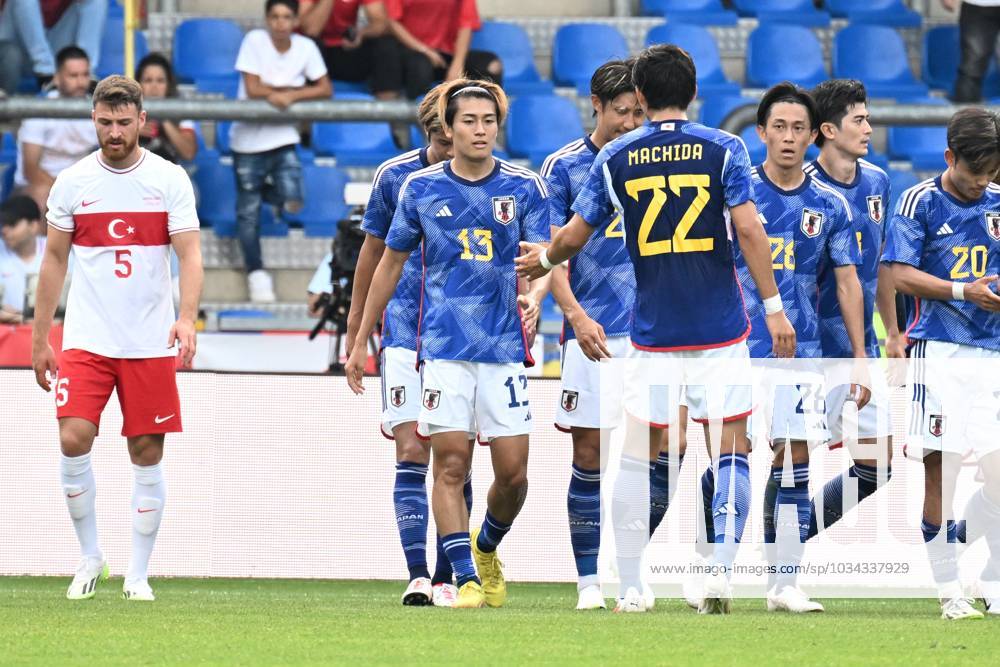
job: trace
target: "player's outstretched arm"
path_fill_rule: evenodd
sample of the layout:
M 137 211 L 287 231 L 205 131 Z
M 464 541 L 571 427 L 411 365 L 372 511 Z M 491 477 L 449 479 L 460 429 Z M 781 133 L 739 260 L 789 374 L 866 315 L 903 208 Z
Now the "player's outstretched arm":
M 202 292 L 204 275 L 199 233 L 195 231 L 177 233 L 171 236 L 171 243 L 179 261 L 180 303 L 178 318 L 172 327 L 168 338 L 167 347 L 172 348 L 175 344 L 179 344 L 182 367 L 190 368 L 196 353 L 196 335 L 195 322 Z
M 57 370 L 56 359 L 54 351 L 49 343 L 49 336 L 55 312 L 65 279 L 72 239 L 72 233 L 57 229 L 49 225 L 46 243 L 36 292 L 35 315 L 32 336 L 32 363 L 38 385 L 46 391 L 51 391 L 50 376 L 54 377 Z
M 518 275 L 531 280 L 535 280 L 543 276 L 551 270 L 551 266 L 560 264 L 579 253 L 591 236 L 595 228 L 589 224 L 578 214 L 574 214 L 567 224 L 560 229 L 553 237 L 551 243 L 547 246 L 540 243 L 520 242 L 522 255 L 515 259 Z M 543 258 L 549 266 L 547 269 L 543 263 Z
M 761 298 L 766 304 L 766 300 L 779 295 L 773 272 L 769 241 L 758 216 L 755 204 L 751 201 L 747 201 L 730 209 L 733 226 L 739 241 L 741 251 Z M 776 357 L 787 358 L 795 356 L 796 338 L 795 332 L 782 309 L 766 315 L 766 324 L 772 339 L 772 349 Z
M 354 278 L 350 308 L 347 319 L 346 350 L 352 350 L 358 333 L 375 270 L 385 251 L 385 245 L 384 240 L 367 233 L 358 257 Z
M 887 334 L 885 348 L 887 357 L 897 359 L 905 358 L 905 351 L 906 341 L 899 329 L 896 310 L 896 291 L 892 281 L 892 273 L 887 264 L 880 264 L 878 269 L 876 295 L 876 305 Z
M 387 247 L 375 271 L 368 294 L 361 323 L 355 339 L 354 345 L 350 350 L 345 372 L 349 386 L 357 394 L 364 393 L 363 382 L 364 369 L 367 361 L 367 338 L 373 329 L 380 315 L 384 311 L 396 288 L 406 261 L 411 253 L 404 251 L 400 251 Z
M 837 288 L 837 296 L 854 357 L 859 360 L 867 357 L 865 346 L 863 295 L 855 264 L 835 267 L 834 271 Z M 860 365 L 855 370 L 851 390 L 858 409 L 862 408 L 870 401 L 871 395 L 870 387 L 872 382 L 867 374 L 867 365 Z
M 568 272 L 565 266 L 556 266 L 551 273 L 551 290 L 556 301 L 573 330 L 575 334 L 581 350 L 588 359 L 595 361 L 612 356 L 606 345 L 607 338 L 602 326 L 590 317 L 576 299 L 572 291 L 569 280 Z
M 921 298 L 946 301 L 959 300 L 970 301 L 982 309 L 992 312 L 1000 312 L 1000 298 L 991 287 L 998 279 L 997 275 L 986 276 L 971 282 L 950 282 L 920 270 L 914 266 L 899 262 L 888 263 L 891 268 L 893 283 L 898 291 Z

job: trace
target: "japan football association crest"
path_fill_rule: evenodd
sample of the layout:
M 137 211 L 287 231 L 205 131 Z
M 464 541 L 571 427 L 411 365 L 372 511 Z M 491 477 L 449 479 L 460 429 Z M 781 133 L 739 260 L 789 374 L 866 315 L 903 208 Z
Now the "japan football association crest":
M 405 404 L 406 398 L 405 386 L 397 386 L 390 389 L 390 401 L 393 406 L 398 408 Z
M 866 198 L 869 216 L 872 221 L 878 224 L 881 224 L 884 218 L 884 213 L 882 197 L 881 195 L 873 195 Z
M 441 392 L 439 390 L 425 389 L 423 395 L 423 406 L 428 410 L 434 410 L 439 407 L 440 401 L 440 396 Z
M 931 414 L 929 417 L 929 431 L 932 436 L 937 437 L 942 436 L 945 431 L 945 416 L 938 414 Z
M 814 238 L 820 235 L 822 228 L 825 214 L 808 209 L 803 209 L 803 213 L 801 223 L 801 230 L 808 238 Z
M 563 390 L 561 404 L 564 411 L 571 412 L 577 408 L 578 402 L 578 392 L 575 391 Z
M 988 233 L 993 240 L 1000 241 L 1000 213 L 994 212 L 987 212 L 985 215 L 985 222 Z
M 494 219 L 501 224 L 506 225 L 513 221 L 516 215 L 515 198 L 511 196 L 492 197 L 493 213 Z

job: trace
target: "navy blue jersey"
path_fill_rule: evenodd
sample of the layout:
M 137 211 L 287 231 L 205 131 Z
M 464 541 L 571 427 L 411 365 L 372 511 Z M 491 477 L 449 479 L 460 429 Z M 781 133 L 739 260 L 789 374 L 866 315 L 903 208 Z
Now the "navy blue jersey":
M 637 289 L 631 329 L 631 341 L 637 348 L 657 351 L 706 349 L 734 344 L 746 338 L 750 330 L 736 275 L 729 208 L 753 200 L 749 158 L 744 143 L 736 136 L 686 120 L 649 123 L 609 143 L 600 151 L 572 208 L 593 227 L 605 224 L 614 209 L 622 216 L 626 247 L 633 264 Z
M 550 239 L 550 210 L 544 181 L 534 173 L 498 159 L 491 174 L 473 183 L 454 174 L 448 161 L 413 173 L 406 181 L 385 244 L 398 251 L 413 252 L 423 240 L 422 255 L 424 286 L 421 300 L 417 347 L 420 360 L 445 359 L 493 363 L 532 362 L 517 301 L 518 287 L 514 259 L 519 253 L 519 241 L 542 242 Z
M 818 301 L 818 276 L 825 270 L 832 272 L 832 267 L 860 263 L 860 257 L 847 202 L 839 193 L 805 173 L 804 183 L 792 190 L 783 190 L 768 179 L 761 165 L 753 169 L 754 190 L 758 212 L 770 242 L 773 269 L 786 314 L 796 333 L 797 344 L 796 357 L 813 358 L 823 356 L 820 340 Z M 766 326 L 764 307 L 743 257 L 737 248 L 737 267 L 746 298 L 746 307 L 753 326 L 748 342 L 752 358 L 772 357 L 772 341 Z
M 569 260 L 569 283 L 574 296 L 587 315 L 602 326 L 607 336 L 624 336 L 630 332 L 632 307 L 635 297 L 635 277 L 631 260 L 625 247 L 620 215 L 615 212 L 605 218 L 581 252 Z M 561 227 L 573 216 L 572 205 L 586 180 L 599 149 L 586 136 L 563 147 L 548 157 L 543 164 L 541 172 L 548 188 L 552 211 L 552 225 Z M 576 337 L 568 321 L 564 321 L 562 342 Z
M 878 341 L 873 322 L 878 274 L 890 195 L 890 182 L 888 176 L 881 168 L 862 159 L 858 162 L 852 183 L 843 183 L 833 179 L 816 160 L 805 167 L 806 173 L 828 185 L 844 196 L 851 210 L 856 238 L 861 254 L 861 262 L 857 270 L 863 293 L 866 350 L 869 357 L 879 357 Z M 836 281 L 830 266 L 819 274 L 819 306 L 821 339 L 824 358 L 848 358 L 853 356 L 837 297 Z
M 362 230 L 384 241 L 387 236 L 403 183 L 410 174 L 428 166 L 426 148 L 410 151 L 380 164 L 375 174 L 372 191 L 362 224 Z M 422 265 L 418 253 L 413 253 L 405 265 L 396 290 L 383 315 L 382 336 L 381 340 L 383 347 L 399 347 L 416 350 L 417 325 L 422 279 Z
M 1000 274 L 1000 186 L 991 184 L 978 201 L 965 203 L 959 201 L 943 190 L 939 176 L 923 182 L 905 191 L 899 199 L 888 229 L 883 261 L 909 264 L 925 272 L 947 281 L 970 282 L 988 275 Z M 933 300 L 917 298 L 914 304 L 914 315 L 906 335 L 911 339 L 942 341 L 1000 351 L 1000 316 L 982 309 L 969 301 Z

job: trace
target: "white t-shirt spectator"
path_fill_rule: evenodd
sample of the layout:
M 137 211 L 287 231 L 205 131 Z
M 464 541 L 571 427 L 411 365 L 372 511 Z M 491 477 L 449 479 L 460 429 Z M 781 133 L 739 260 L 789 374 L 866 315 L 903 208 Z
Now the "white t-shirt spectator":
M 237 71 L 258 76 L 263 84 L 276 88 L 304 86 L 309 81 L 317 81 L 328 73 L 320 52 L 314 41 L 301 35 L 292 34 L 290 48 L 282 53 L 277 50 L 265 29 L 251 30 L 244 38 L 236 62 Z M 233 122 L 230 131 L 230 143 L 233 151 L 243 153 L 257 153 L 299 143 L 299 135 L 296 125 L 264 124 L 241 122 Z M 238 99 L 247 99 L 245 84 L 241 75 L 238 92 Z
M 0 243 L 0 292 L 2 292 L 2 305 L 19 311 L 23 310 L 28 276 L 39 274 L 44 252 L 45 244 L 45 237 L 38 237 L 36 241 L 36 255 L 30 262 L 25 262 L 17 254 L 7 251 Z
M 43 146 L 39 167 L 54 177 L 93 151 L 98 144 L 95 128 L 92 119 L 57 119 L 35 118 L 25 120 L 21 125 L 17 136 L 18 144 L 17 166 L 14 179 L 16 187 L 27 185 L 27 179 L 24 174 L 23 165 L 23 143 L 29 143 Z M 48 97 L 58 97 L 58 93 L 54 92 Z
M 330 266 L 333 257 L 331 253 L 327 253 L 317 268 L 307 287 L 307 292 L 313 294 L 331 293 L 332 289 L 332 274 Z

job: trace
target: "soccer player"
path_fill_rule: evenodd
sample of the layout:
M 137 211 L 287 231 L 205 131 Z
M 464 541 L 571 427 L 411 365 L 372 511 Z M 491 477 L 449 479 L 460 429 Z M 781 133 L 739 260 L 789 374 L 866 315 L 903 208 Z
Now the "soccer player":
M 411 580 L 401 598 L 404 605 L 423 605 L 450 606 L 456 595 L 452 569 L 439 538 L 435 573 L 432 580 L 427 567 L 426 544 L 428 505 L 425 480 L 430 457 L 429 446 L 417 436 L 416 428 L 420 407 L 420 377 L 417 371 L 416 340 L 422 282 L 422 265 L 419 254 L 413 253 L 405 264 L 399 283 L 383 314 L 381 345 L 382 433 L 396 442 L 396 473 L 393 494 L 396 521 Z M 356 269 L 351 308 L 348 317 L 347 350 L 351 350 L 359 329 L 373 274 L 385 248 L 385 241 L 403 183 L 411 173 L 452 157 L 452 142 L 444 133 L 437 111 L 437 104 L 443 84 L 427 93 L 418 109 L 418 117 L 427 139 L 427 146 L 410 151 L 383 163 L 376 172 L 362 227 L 366 234 Z M 469 505 L 472 498 L 471 480 L 467 480 L 464 491 Z
M 767 308 L 766 327 L 773 337 L 776 356 L 791 356 L 795 348 L 795 333 L 785 315 L 771 269 L 771 257 L 766 235 L 754 205 L 749 158 L 744 143 L 734 136 L 687 120 L 686 110 L 696 95 L 695 65 L 690 56 L 676 45 L 656 45 L 639 53 L 632 71 L 638 99 L 649 120 L 644 126 L 607 144 L 600 152 L 573 207 L 574 217 L 555 235 L 551 245 L 523 243 L 524 254 L 516 260 L 521 275 L 535 279 L 580 252 L 597 227 L 605 222 L 613 207 L 621 214 L 625 245 L 634 267 L 637 293 L 632 319 L 629 356 L 647 366 L 657 359 L 692 361 L 674 381 L 689 386 L 685 397 L 692 417 L 704 421 L 722 418 L 721 439 L 707 437 L 719 481 L 713 501 L 716 541 L 713 559 L 721 571 L 707 579 L 704 613 L 727 613 L 731 604 L 729 577 L 749 508 L 750 487 L 746 422 L 752 406 L 748 388 L 734 385 L 725 389 L 724 414 L 708 414 L 708 393 L 702 386 L 713 382 L 698 362 L 705 359 L 729 360 L 748 370 L 749 354 L 745 340 L 750 330 L 734 268 L 733 230 L 739 239 L 751 273 Z M 640 563 L 648 532 L 638 541 L 616 537 L 623 594 L 617 609 L 626 613 L 647 610 L 641 591 Z M 615 516 L 616 526 L 641 525 L 648 521 L 648 506 L 625 499 L 628 517 Z M 648 483 L 647 470 L 622 470 L 616 483 L 616 504 L 619 486 L 635 489 Z M 634 415 L 643 422 L 666 423 L 671 406 L 658 404 L 646 414 Z
M 1000 271 L 1000 187 L 992 183 L 1000 169 L 1000 117 L 979 107 L 959 110 L 948 123 L 945 173 L 910 188 L 900 196 L 888 228 L 882 261 L 889 264 L 896 290 L 916 297 L 914 319 L 906 333 L 913 345 L 908 380 L 914 391 L 914 410 L 910 424 L 909 447 L 921 444 L 925 477 L 922 531 L 944 619 L 957 620 L 983 617 L 963 592 L 958 576 L 956 527 L 951 510 L 957 473 L 964 452 L 974 451 L 985 483 L 971 498 L 965 512 L 968 542 L 985 535 L 992 555 L 982 579 L 991 584 L 990 611 L 1000 600 L 996 597 L 1000 558 L 1000 440 L 997 436 L 998 391 L 996 365 L 1000 359 L 1000 298 L 993 289 Z M 982 373 L 968 373 L 968 367 L 957 363 L 952 371 L 941 359 L 978 359 Z M 924 365 L 937 361 L 930 376 Z
M 578 575 L 578 610 L 606 608 L 597 573 L 597 561 L 600 543 L 601 428 L 610 428 L 612 423 L 602 423 L 602 414 L 611 413 L 603 403 L 621 395 L 621 387 L 601 387 L 601 366 L 595 361 L 608 354 L 620 357 L 627 355 L 631 311 L 635 296 L 635 280 L 631 262 L 622 241 L 621 219 L 613 212 L 600 225 L 602 233 L 592 238 L 581 253 L 570 260 L 568 270 L 560 266 L 552 273 L 551 289 L 564 314 L 561 397 L 556 417 L 557 428 L 571 433 L 573 448 L 572 473 L 567 498 L 571 542 Z M 597 68 L 591 79 L 591 100 L 596 118 L 595 131 L 562 147 L 544 161 L 541 173 L 548 187 L 553 214 L 553 234 L 573 216 L 572 204 L 585 182 L 598 151 L 610 141 L 642 125 L 643 111 L 636 100 L 630 61 L 612 60 Z
M 409 254 L 420 245 L 424 273 L 417 346 L 422 375 L 421 427 L 429 436 L 434 459 L 432 510 L 460 588 L 454 607 L 502 606 L 506 598 L 506 585 L 496 550 L 519 512 L 527 493 L 528 436 L 532 425 L 524 367 L 533 363 L 519 305 L 538 307 L 529 296 L 519 296 L 514 261 L 520 240 L 539 241 L 549 237 L 550 212 L 544 182 L 534 173 L 493 157 L 492 152 L 508 107 L 503 90 L 489 82 L 463 80 L 448 83 L 437 105 L 446 135 L 453 140 L 454 159 L 412 173 L 404 183 L 386 241 L 386 249 L 374 275 L 363 316 L 346 369 L 349 385 L 361 394 L 367 337 L 395 289 Z M 489 491 L 484 525 L 469 537 L 468 514 L 462 491 L 472 461 L 467 439 L 477 434 L 490 445 L 495 479 Z
M 62 488 L 83 555 L 66 595 L 70 600 L 93 598 L 98 582 L 109 574 L 99 543 L 95 510 L 95 484 L 89 456 L 104 407 L 116 389 L 124 420 L 123 429 L 135 476 L 132 504 L 132 549 L 123 589 L 124 599 L 152 601 L 155 597 L 147 581 L 148 564 L 163 513 L 166 491 L 161 464 L 165 434 L 183 430 L 175 373 L 178 343 L 182 365 L 189 367 L 195 354 L 195 321 L 203 278 L 197 214 L 191 183 L 183 169 L 138 146 L 139 134 L 146 118 L 139 84 L 119 75 L 102 80 L 94 91 L 92 116 L 101 148 L 58 175 L 48 198 L 48 237 L 37 290 L 32 358 L 37 382 L 47 392 L 54 387 L 60 436 Z M 47 341 L 64 279 L 71 247 L 75 256 L 75 269 L 66 312 L 62 354 L 58 359 Z M 171 245 L 179 258 L 181 301 L 178 317 L 174 320 L 169 263 Z

